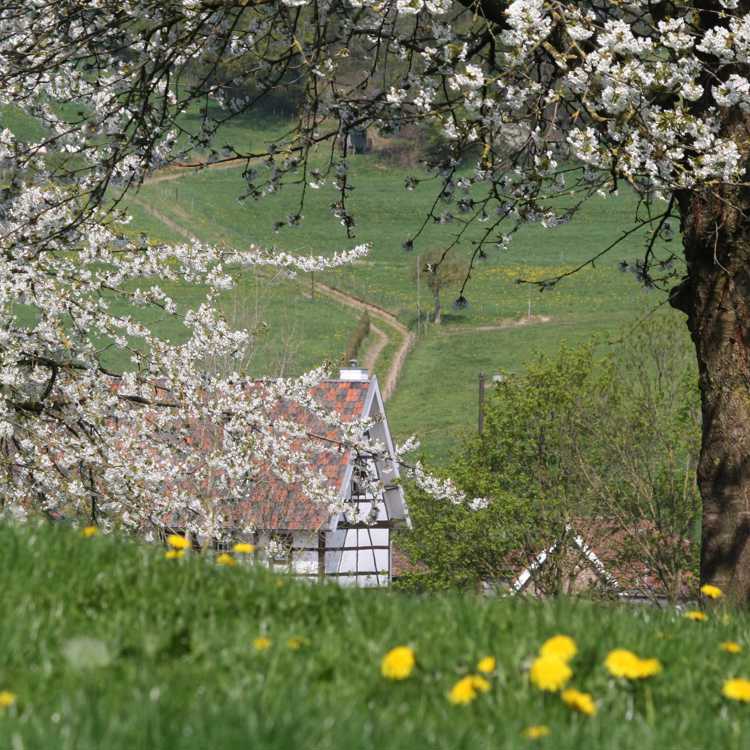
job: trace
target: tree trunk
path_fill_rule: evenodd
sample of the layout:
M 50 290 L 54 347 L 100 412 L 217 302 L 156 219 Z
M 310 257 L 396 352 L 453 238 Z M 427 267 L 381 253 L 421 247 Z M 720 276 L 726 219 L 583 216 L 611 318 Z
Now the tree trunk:
M 683 194 L 677 196 L 680 204 L 687 277 L 672 293 L 671 304 L 687 314 L 687 322 L 697 355 L 702 406 L 702 442 L 698 468 L 698 482 L 703 504 L 701 560 L 701 581 L 718 585 L 734 600 L 750 602 L 750 189 L 722 188 L 719 193 Z
M 440 300 L 439 292 L 439 288 L 436 284 L 433 290 L 434 301 L 433 322 L 438 325 L 442 324 L 441 323 L 442 315 L 442 310 Z

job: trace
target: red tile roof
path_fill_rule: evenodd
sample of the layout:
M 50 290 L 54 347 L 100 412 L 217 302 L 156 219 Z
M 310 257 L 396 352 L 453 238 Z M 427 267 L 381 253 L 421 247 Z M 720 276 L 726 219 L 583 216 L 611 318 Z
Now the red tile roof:
M 231 515 L 235 523 L 242 525 L 252 523 L 257 529 L 316 530 L 328 522 L 330 515 L 328 509 L 313 501 L 306 495 L 300 484 L 287 484 L 268 471 L 261 470 L 249 497 L 243 499 L 233 507 Z M 332 489 L 340 493 L 351 458 L 351 452 L 338 445 L 341 436 L 337 430 L 326 423 L 315 414 L 296 403 L 286 402 L 278 405 L 275 417 L 294 422 L 306 431 L 308 438 L 297 442 L 294 447 L 306 455 L 308 464 L 315 470 L 323 473 Z M 342 422 L 350 422 L 363 417 L 370 386 L 370 381 L 346 381 L 332 380 L 323 382 L 311 389 L 310 394 L 320 405 L 336 413 Z
M 274 475 L 269 467 L 255 465 L 256 474 L 252 479 L 252 489 L 249 495 L 227 502 L 221 510 L 228 525 L 243 527 L 253 524 L 257 529 L 288 530 L 316 530 L 328 522 L 331 514 L 328 509 L 306 495 L 301 484 L 288 484 Z M 322 473 L 335 494 L 341 493 L 352 453 L 340 446 L 341 433 L 310 410 L 296 402 L 280 401 L 274 407 L 272 418 L 294 423 L 307 435 L 292 444 L 293 449 L 305 455 L 305 463 L 312 471 Z M 352 381 L 330 380 L 321 382 L 310 390 L 310 395 L 321 406 L 333 412 L 345 423 L 364 417 L 371 381 Z M 222 441 L 222 427 L 211 425 L 193 424 L 189 429 L 188 443 L 208 451 Z M 179 529 L 184 522 L 173 515 L 166 523 Z M 248 392 L 263 387 L 263 381 L 254 381 L 247 385 Z M 156 387 L 156 396 L 167 398 L 168 392 Z M 211 493 L 211 487 L 197 488 L 203 493 Z M 190 481 L 178 482 L 185 490 Z M 113 383 L 113 390 L 119 390 L 119 383 Z M 132 408 L 147 408 L 134 403 Z M 169 495 L 170 489 L 168 485 L 164 491 Z

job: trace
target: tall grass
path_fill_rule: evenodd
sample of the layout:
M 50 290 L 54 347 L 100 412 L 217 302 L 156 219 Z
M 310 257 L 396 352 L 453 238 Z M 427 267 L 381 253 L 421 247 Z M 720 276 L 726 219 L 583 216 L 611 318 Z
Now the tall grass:
M 332 585 L 305 585 L 242 566 L 222 568 L 209 559 L 165 560 L 161 549 L 113 537 L 85 539 L 73 530 L 47 527 L 14 528 L 0 525 L 0 612 L 0 689 L 15 692 L 16 704 L 0 711 L 0 748 L 83 750 L 150 748 L 312 749 L 517 748 L 529 746 L 520 733 L 529 724 L 547 724 L 551 733 L 541 746 L 563 750 L 583 747 L 643 750 L 702 750 L 715 747 L 743 749 L 750 729 L 750 706 L 730 702 L 720 695 L 725 678 L 750 675 L 750 622 L 744 613 L 710 612 L 708 622 L 691 622 L 674 612 L 563 600 L 544 603 L 481 598 L 468 593 L 425 598 L 383 591 L 347 591 Z M 544 639 L 559 633 L 571 634 L 579 644 L 571 684 L 592 694 L 599 707 L 595 718 L 572 713 L 555 694 L 543 694 L 529 682 L 526 669 Z M 641 684 L 629 685 L 610 677 L 602 665 L 608 651 L 619 646 L 662 660 L 663 673 Z M 446 698 L 451 686 L 487 654 L 498 659 L 490 690 L 468 706 L 453 706 Z M 418 667 L 403 683 L 385 680 L 378 671 L 383 654 L 400 643 L 414 647 Z M 728 655 L 718 645 L 725 640 L 739 641 L 746 650 Z M 257 652 L 252 643 L 261 633 L 272 641 L 269 650 Z M 288 648 L 289 637 L 304 639 L 299 651 Z

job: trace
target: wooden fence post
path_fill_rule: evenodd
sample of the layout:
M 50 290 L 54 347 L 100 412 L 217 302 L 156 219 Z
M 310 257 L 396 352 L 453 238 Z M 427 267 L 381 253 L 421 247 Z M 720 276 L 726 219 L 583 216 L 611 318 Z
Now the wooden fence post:
M 485 389 L 486 377 L 484 373 L 479 373 L 479 381 L 478 404 L 479 409 L 478 414 L 478 431 L 479 435 L 483 435 L 484 421 Z

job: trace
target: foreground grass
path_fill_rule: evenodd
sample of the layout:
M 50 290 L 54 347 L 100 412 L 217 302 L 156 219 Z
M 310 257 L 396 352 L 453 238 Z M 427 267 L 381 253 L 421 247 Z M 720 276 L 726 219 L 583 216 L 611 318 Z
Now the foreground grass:
M 98 748 L 375 748 L 516 748 L 534 745 L 551 748 L 743 748 L 750 725 L 750 705 L 729 703 L 720 693 L 725 678 L 750 675 L 750 619 L 737 613 L 724 620 L 717 611 L 703 624 L 649 608 L 623 609 L 568 600 L 543 604 L 457 595 L 422 597 L 297 584 L 262 571 L 219 567 L 209 560 L 166 561 L 160 548 L 104 538 L 85 539 L 69 529 L 5 527 L 0 527 L 0 558 L 4 579 L 0 594 L 0 689 L 16 693 L 16 704 L 0 711 L 0 748 L 83 750 Z M 525 669 L 544 639 L 559 632 L 575 636 L 581 653 L 572 661 L 574 686 L 592 693 L 600 709 L 594 718 L 572 713 L 555 694 L 543 694 L 530 684 Z M 609 650 L 620 646 L 663 661 L 664 673 L 634 687 L 609 677 L 602 665 Z M 468 706 L 451 706 L 446 696 L 453 684 L 487 654 L 498 658 L 490 690 Z M 387 682 L 378 671 L 383 654 L 399 643 L 414 647 L 418 665 L 409 680 Z M 535 744 L 521 736 L 524 727 L 546 723 L 551 735 Z M 736 640 L 746 647 L 737 656 L 720 651 L 719 643 Z M 271 639 L 269 649 L 257 652 L 252 643 L 261 634 Z M 305 639 L 300 650 L 289 649 L 288 638 Z

